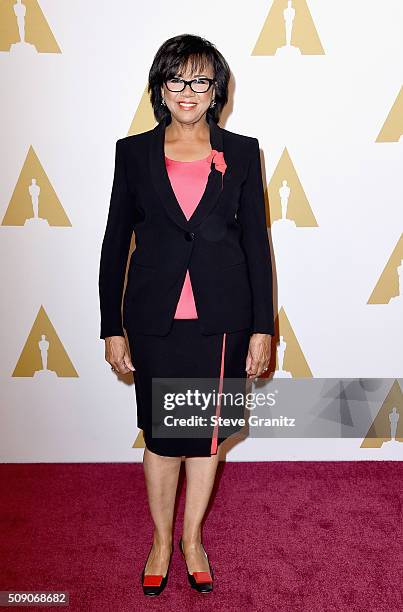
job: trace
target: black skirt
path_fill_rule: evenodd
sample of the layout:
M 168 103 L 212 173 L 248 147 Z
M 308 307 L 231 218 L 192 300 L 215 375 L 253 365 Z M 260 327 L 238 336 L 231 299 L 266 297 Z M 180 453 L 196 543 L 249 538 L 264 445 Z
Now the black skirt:
M 204 335 L 200 332 L 198 319 L 173 319 L 170 331 L 166 336 L 146 335 L 127 331 L 132 361 L 135 368 L 134 377 L 137 408 L 137 427 L 142 429 L 146 447 L 154 453 L 164 456 L 209 456 L 216 453 L 218 445 L 241 428 L 245 410 L 241 395 L 245 393 L 246 375 L 245 368 L 251 330 L 248 328 L 231 332 L 209 335 Z M 237 400 L 222 400 L 210 401 L 206 407 L 184 405 L 167 410 L 166 405 L 161 405 L 159 392 L 169 389 L 168 379 L 180 379 L 185 383 L 188 378 L 190 388 L 226 393 Z M 203 426 L 195 420 L 193 426 L 175 424 L 175 416 L 184 418 L 186 414 L 204 418 Z M 165 379 L 161 385 L 156 387 L 155 378 Z M 205 379 L 199 385 L 194 382 L 195 378 Z M 167 416 L 170 421 L 169 425 L 165 424 Z M 178 392 L 179 387 L 171 386 Z

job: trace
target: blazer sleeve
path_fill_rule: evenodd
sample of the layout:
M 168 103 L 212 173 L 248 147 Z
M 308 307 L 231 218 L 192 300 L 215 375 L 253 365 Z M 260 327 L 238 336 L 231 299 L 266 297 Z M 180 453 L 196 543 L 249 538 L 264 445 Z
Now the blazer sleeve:
M 273 288 L 271 256 L 267 230 L 263 184 L 258 139 L 253 138 L 252 152 L 247 177 L 243 185 L 237 219 L 242 228 L 241 243 L 246 256 L 252 293 L 253 311 L 252 333 L 262 333 L 274 335 Z
M 116 142 L 114 175 L 106 227 L 102 244 L 99 269 L 99 292 L 101 323 L 100 328 L 100 338 L 104 339 L 109 336 L 124 336 L 121 311 L 121 305 L 125 273 L 133 226 L 131 199 L 128 189 L 122 147 L 122 138 Z

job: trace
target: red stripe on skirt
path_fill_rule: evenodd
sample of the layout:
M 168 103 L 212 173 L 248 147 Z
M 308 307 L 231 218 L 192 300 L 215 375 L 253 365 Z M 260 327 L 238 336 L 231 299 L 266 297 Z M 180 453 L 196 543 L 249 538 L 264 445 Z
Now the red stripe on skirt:
M 220 393 L 222 393 L 223 386 L 224 368 L 225 350 L 226 332 L 223 335 L 222 347 L 221 360 L 220 374 L 219 387 L 219 394 L 216 409 L 216 417 L 220 417 L 221 403 L 221 397 Z M 214 427 L 211 446 L 210 454 L 216 454 L 217 450 L 218 426 L 218 422 Z

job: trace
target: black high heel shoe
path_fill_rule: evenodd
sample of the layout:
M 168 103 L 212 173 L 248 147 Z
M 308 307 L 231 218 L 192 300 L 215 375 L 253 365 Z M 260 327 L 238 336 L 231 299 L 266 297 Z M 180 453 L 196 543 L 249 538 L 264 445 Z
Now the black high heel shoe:
M 144 595 L 151 596 L 157 596 L 161 594 L 165 587 L 167 583 L 168 577 L 172 556 L 173 550 L 171 553 L 167 570 L 165 576 L 159 575 L 149 574 L 145 574 L 145 570 L 147 563 L 152 547 L 152 545 L 142 572 L 141 577 L 142 586 Z
M 213 570 L 211 566 L 206 552 L 203 545 L 202 546 L 203 550 L 209 565 L 209 572 L 202 571 L 190 573 L 189 572 L 186 565 L 187 574 L 189 582 L 192 588 L 196 589 L 199 593 L 207 593 L 213 591 L 213 583 L 214 575 Z M 186 564 L 186 560 L 183 548 L 182 538 L 180 538 L 179 543 L 179 547 Z

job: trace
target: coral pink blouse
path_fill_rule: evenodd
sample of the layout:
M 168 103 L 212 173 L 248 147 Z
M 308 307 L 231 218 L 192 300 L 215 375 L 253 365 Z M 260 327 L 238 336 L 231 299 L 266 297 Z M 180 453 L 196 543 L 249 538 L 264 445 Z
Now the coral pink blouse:
M 173 160 L 165 156 L 165 161 L 168 175 L 175 195 L 188 221 L 195 210 L 205 190 L 211 166 L 212 152 L 207 157 L 200 160 L 190 161 L 181 161 Z M 189 270 L 187 270 L 174 317 L 176 319 L 197 319 L 198 317 L 189 272 Z

